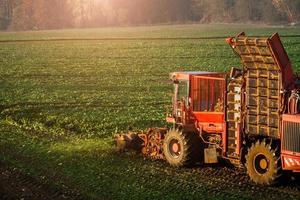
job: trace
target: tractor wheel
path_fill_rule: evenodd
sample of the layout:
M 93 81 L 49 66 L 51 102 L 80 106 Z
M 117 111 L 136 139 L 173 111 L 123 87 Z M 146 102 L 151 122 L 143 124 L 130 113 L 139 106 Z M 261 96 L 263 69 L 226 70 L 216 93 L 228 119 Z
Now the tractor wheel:
M 196 134 L 192 132 L 188 132 L 186 133 L 178 130 L 172 129 L 166 135 L 164 139 L 163 146 L 163 150 L 165 157 L 167 161 L 170 165 L 178 167 L 183 166 L 191 166 L 201 159 L 201 144 L 200 140 Z
M 247 172 L 251 180 L 258 184 L 267 185 L 274 184 L 278 179 L 281 173 L 280 174 L 281 169 L 280 158 L 276 156 L 276 151 L 272 148 L 270 144 L 266 144 L 265 140 L 261 141 L 258 141 L 254 144 L 252 146 L 249 150 L 248 148 L 248 153 L 246 157 L 246 166 Z

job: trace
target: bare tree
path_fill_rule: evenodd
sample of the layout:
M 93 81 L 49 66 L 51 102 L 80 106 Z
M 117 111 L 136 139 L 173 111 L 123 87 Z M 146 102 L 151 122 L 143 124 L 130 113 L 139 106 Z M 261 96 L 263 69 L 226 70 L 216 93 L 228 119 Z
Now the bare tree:
M 299 21 L 300 15 L 300 0 L 272 0 L 272 2 L 274 6 L 277 10 L 279 12 L 287 16 L 288 22 L 291 23 L 297 23 L 295 22 Z

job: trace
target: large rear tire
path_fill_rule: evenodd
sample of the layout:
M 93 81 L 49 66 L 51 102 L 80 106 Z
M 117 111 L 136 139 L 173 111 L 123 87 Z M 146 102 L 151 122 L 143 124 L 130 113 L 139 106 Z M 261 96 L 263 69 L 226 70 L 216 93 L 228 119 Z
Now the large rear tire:
M 191 166 L 195 164 L 196 162 L 201 160 L 201 144 L 199 136 L 192 132 L 185 132 L 174 129 L 171 129 L 166 135 L 164 139 L 163 146 L 163 150 L 165 157 L 167 161 L 170 165 L 178 167 L 183 166 Z
M 276 150 L 272 149 L 271 145 L 266 143 L 264 139 L 263 141 L 258 141 L 254 144 L 252 146 L 248 151 L 248 153 L 246 157 L 246 164 L 247 172 L 251 180 L 258 184 L 266 185 L 270 185 L 276 183 L 279 178 L 281 174 L 281 170 L 280 157 L 276 155 Z

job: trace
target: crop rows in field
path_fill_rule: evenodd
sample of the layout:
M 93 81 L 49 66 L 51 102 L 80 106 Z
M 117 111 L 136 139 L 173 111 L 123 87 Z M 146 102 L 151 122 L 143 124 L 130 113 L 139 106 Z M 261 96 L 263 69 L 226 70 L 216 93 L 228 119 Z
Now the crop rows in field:
M 191 168 L 176 168 L 170 167 L 167 163 L 160 161 L 152 161 L 142 158 L 134 153 L 120 154 L 113 150 L 110 146 L 110 141 L 103 139 L 75 140 L 70 138 L 64 141 L 50 141 L 49 139 L 36 135 L 32 135 L 28 133 L 30 131 L 23 131 L 14 127 L 10 127 L 12 131 L 4 131 L 0 137 L 6 137 L 9 142 L 4 143 L 0 139 L 0 150 L 4 153 L 4 161 L 9 161 L 38 178 L 40 178 L 44 181 L 49 181 L 56 185 L 60 185 L 72 194 L 75 195 L 79 193 L 89 199 L 154 199 L 164 197 L 164 199 L 267 199 L 274 199 L 283 198 L 298 199 L 300 196 L 300 189 L 299 182 L 295 181 L 282 182 L 281 185 L 265 187 L 256 185 L 251 182 L 243 169 L 233 168 L 227 165 L 214 165 L 198 166 Z M 19 181 L 24 181 L 24 186 L 29 185 L 33 190 L 36 183 L 33 179 L 23 178 Z M 46 188 L 50 195 L 61 195 L 61 190 L 55 190 L 59 193 L 54 193 Z
M 195 40 L 154 40 L 146 41 L 142 40 L 116 41 L 112 40 L 98 41 L 64 41 L 33 43 L 19 43 L 1 44 L 1 72 L 1 117 L 9 123 L 58 135 L 69 133 L 89 136 L 107 136 L 114 132 L 131 129 L 142 129 L 153 126 L 163 126 L 165 113 L 170 103 L 172 86 L 168 81 L 168 74 L 173 71 L 184 70 L 229 71 L 229 66 L 239 65 L 239 61 L 223 39 L 211 40 Z M 298 38 L 285 38 L 284 43 L 296 70 L 300 64 Z
M 0 33 L 0 41 L 10 40 L 11 42 L 0 43 L 0 124 L 6 124 L 1 128 L 0 141 L 0 159 L 29 172 L 36 177 L 41 177 L 76 188 L 90 199 L 106 198 L 111 199 L 126 199 L 166 198 L 175 199 L 203 197 L 230 199 L 243 198 L 248 199 L 257 198 L 299 198 L 299 187 L 293 183 L 288 186 L 261 188 L 250 183 L 244 171 L 230 168 L 210 167 L 187 169 L 174 169 L 161 162 L 151 162 L 136 156 L 114 154 L 110 136 L 114 133 L 134 129 L 165 126 L 165 115 L 171 103 L 172 86 L 168 80 L 170 72 L 182 70 L 229 71 L 229 66 L 240 65 L 240 61 L 220 36 L 237 34 L 238 32 L 245 31 L 252 35 L 266 35 L 278 31 L 282 34 L 294 35 L 299 33 L 299 28 L 261 27 L 233 25 L 230 29 L 225 25 L 216 26 L 210 25 L 189 25 L 187 26 L 172 26 L 54 31 L 15 33 Z M 296 37 L 287 37 L 282 39 L 296 72 L 300 70 L 300 40 Z M 217 37 L 218 39 L 200 39 L 206 37 Z M 90 38 L 104 38 L 98 41 Z M 176 38 L 194 38 L 192 39 L 174 39 Z M 107 38 L 120 38 L 111 40 Z M 29 40 L 40 40 L 35 42 Z M 17 40 L 27 40 L 23 42 Z
M 69 131 L 76 134 L 109 135 L 113 132 L 130 128 L 142 129 L 153 126 L 163 126 L 166 107 L 170 104 L 172 87 L 168 80 L 168 73 L 175 70 L 196 70 L 201 62 L 206 70 L 226 70 L 221 63 L 216 64 L 215 56 L 224 57 L 224 62 L 233 63 L 237 61 L 227 46 L 221 45 L 221 41 L 207 43 L 202 41 L 192 40 L 187 42 L 177 41 L 117 41 L 109 41 L 97 43 L 91 42 L 59 42 L 24 44 L 7 44 L 0 51 L 7 56 L 1 58 L 6 67 L 1 67 L 1 94 L 2 109 L 1 116 L 10 123 L 14 123 L 27 128 L 32 128 L 55 134 L 62 134 Z M 227 59 L 224 54 L 227 48 Z

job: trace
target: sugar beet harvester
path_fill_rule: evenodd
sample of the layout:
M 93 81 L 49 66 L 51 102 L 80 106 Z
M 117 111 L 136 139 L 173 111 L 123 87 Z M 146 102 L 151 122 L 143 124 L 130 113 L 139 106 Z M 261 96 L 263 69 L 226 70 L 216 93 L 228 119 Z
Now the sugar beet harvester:
M 294 76 L 289 58 L 280 40 L 279 35 L 275 34 L 269 38 L 261 37 L 247 37 L 243 32 L 237 36 L 225 39 L 233 50 L 241 59 L 242 67 L 238 68 L 232 67 L 230 74 L 211 72 L 175 72 L 170 74 L 174 87 L 172 113 L 167 116 L 167 122 L 173 123 L 173 128 L 169 130 L 165 129 L 150 129 L 146 132 L 116 135 L 116 142 L 119 150 L 123 150 L 133 148 L 154 159 L 164 159 L 173 166 L 188 166 L 198 163 L 217 163 L 220 158 L 225 159 L 236 165 L 245 166 L 248 174 L 253 181 L 259 184 L 268 185 L 278 181 L 283 171 L 300 172 L 300 99 L 299 94 L 300 90 L 299 78 Z

